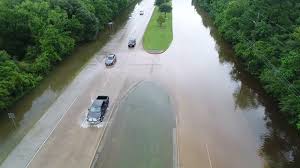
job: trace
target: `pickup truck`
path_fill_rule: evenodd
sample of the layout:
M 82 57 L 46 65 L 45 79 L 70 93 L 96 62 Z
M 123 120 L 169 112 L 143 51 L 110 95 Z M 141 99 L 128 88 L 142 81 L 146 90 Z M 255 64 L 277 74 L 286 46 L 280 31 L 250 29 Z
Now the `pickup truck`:
M 107 96 L 97 96 L 97 97 L 93 102 L 91 106 L 88 110 L 87 118 L 87 122 L 91 124 L 97 124 L 103 121 L 104 117 L 105 114 L 109 105 L 109 97 Z
M 128 43 L 128 47 L 131 48 L 135 47 L 136 43 L 136 39 L 130 39 Z

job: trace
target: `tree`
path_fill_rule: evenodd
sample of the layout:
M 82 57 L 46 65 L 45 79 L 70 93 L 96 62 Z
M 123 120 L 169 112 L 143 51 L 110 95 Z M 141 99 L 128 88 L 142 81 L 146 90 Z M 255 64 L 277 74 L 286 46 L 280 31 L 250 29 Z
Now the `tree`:
M 157 21 L 160 26 L 161 28 L 162 26 L 162 25 L 165 21 L 165 16 L 164 18 L 161 14 L 157 19 Z
M 300 102 L 299 98 L 300 82 L 300 17 L 300 13 L 299 6 L 296 0 L 289 0 L 283 1 L 275 0 L 276 3 L 269 3 L 269 1 L 253 0 L 194 0 L 194 4 L 199 6 L 208 12 L 212 17 L 219 31 L 227 41 L 232 44 L 236 53 L 236 57 L 239 58 L 244 65 L 246 70 L 260 80 L 267 93 L 278 100 L 278 104 L 282 112 L 287 116 L 289 123 L 294 124 L 300 131 Z
M 4 51 L 0 51 L 0 98 L 1 96 L 0 103 L 0 111 L 4 110 L 13 103 L 15 99 L 21 96 L 29 89 L 33 88 L 36 84 L 38 80 L 39 79 L 29 73 L 23 72 L 21 70 L 14 61 L 11 60 L 9 55 Z
M 166 2 L 166 0 L 155 0 L 155 4 L 156 6 L 160 6 L 162 4 Z
M 74 17 L 77 21 L 78 20 L 81 26 L 77 27 L 76 31 L 78 36 L 75 38 L 79 40 L 77 41 L 87 41 L 94 40 L 96 37 L 99 31 L 99 21 L 97 17 L 95 15 L 95 9 L 91 4 L 87 3 L 89 1 L 75 0 L 52 0 L 52 6 L 56 6 L 61 8 L 66 11 L 69 18 L 70 18 Z
M 34 87 L 51 69 L 54 65 L 72 52 L 76 44 L 86 41 L 95 40 L 99 31 L 104 29 L 108 21 L 110 21 L 120 13 L 122 9 L 126 8 L 131 0 L 0 0 L 0 93 L 0 112 L 5 110 L 30 89 Z
M 4 49 L 10 54 L 16 56 L 18 56 L 18 59 L 21 59 L 22 57 L 26 52 L 26 48 L 28 44 L 32 43 L 32 38 L 27 15 L 18 10 L 8 9 L 4 7 L 1 4 L 0 9 L 1 7 L 0 14 L 0 45 L 0 49 Z
M 167 3 L 164 3 L 159 6 L 159 11 L 165 13 L 165 17 L 166 17 L 166 13 L 170 13 L 172 10 L 172 6 L 171 5 Z
M 96 0 L 94 1 L 95 13 L 96 16 L 99 20 L 99 26 L 100 30 L 105 28 L 103 27 L 110 21 L 113 16 L 113 10 L 108 6 L 108 2 L 101 0 Z

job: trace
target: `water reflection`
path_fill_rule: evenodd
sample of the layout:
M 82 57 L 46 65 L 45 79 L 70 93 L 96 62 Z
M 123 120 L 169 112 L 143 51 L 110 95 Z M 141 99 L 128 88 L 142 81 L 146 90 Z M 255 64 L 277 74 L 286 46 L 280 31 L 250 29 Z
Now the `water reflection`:
M 233 95 L 235 102 L 237 111 L 242 111 L 249 123 L 249 125 L 257 138 L 257 150 L 259 155 L 264 159 L 265 163 L 264 168 L 296 168 L 300 167 L 300 135 L 295 129 L 290 127 L 278 108 L 277 103 L 266 94 L 256 79 L 255 79 L 242 69 L 240 62 L 235 59 L 231 46 L 223 40 L 217 31 L 207 13 L 197 7 L 197 12 L 201 15 L 202 19 L 203 25 L 209 29 L 211 36 L 215 39 L 216 43 L 215 47 L 219 53 L 219 62 L 225 66 L 231 66 L 231 73 L 230 71 L 231 79 L 237 84 Z
M 258 106 L 258 104 L 255 93 L 254 94 L 253 90 L 245 85 L 241 84 L 240 86 L 236 88 L 233 94 L 236 106 L 240 107 L 239 108 L 244 110 L 248 108 L 257 108 Z

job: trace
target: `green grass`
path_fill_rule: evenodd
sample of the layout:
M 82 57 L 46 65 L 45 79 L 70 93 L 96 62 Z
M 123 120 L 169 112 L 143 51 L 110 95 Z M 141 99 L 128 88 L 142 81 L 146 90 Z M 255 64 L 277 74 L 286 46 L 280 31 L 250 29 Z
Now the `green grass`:
M 158 7 L 155 7 L 151 18 L 144 35 L 143 42 L 144 49 L 147 51 L 159 51 L 164 52 L 162 51 L 168 50 L 167 49 L 172 41 L 173 37 L 172 26 L 172 12 L 168 14 L 167 12 L 165 24 L 164 22 L 161 28 L 156 19 L 161 15 L 165 16 L 165 14 L 159 12 Z

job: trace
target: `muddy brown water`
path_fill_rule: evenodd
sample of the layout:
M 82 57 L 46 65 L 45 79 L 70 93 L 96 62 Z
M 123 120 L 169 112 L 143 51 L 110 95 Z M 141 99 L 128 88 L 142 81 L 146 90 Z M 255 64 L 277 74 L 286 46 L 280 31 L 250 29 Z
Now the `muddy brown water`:
M 255 140 L 254 147 L 249 153 L 254 152 L 258 158 L 262 160 L 264 168 L 296 168 L 300 167 L 300 137 L 298 132 L 289 126 L 284 118 L 280 113 L 276 104 L 264 91 L 258 81 L 242 70 L 244 69 L 235 58 L 230 45 L 223 40 L 214 26 L 212 21 L 204 11 L 195 8 L 190 0 L 173 0 L 174 6 L 174 15 L 174 34 L 174 39 L 169 50 L 165 54 L 170 55 L 174 54 L 174 58 L 162 58 L 162 62 L 165 62 L 167 67 L 173 68 L 177 70 L 178 88 L 186 89 L 184 98 L 188 98 L 195 94 L 206 94 L 205 98 L 189 100 L 193 103 L 197 104 L 206 103 L 204 107 L 209 111 L 214 112 L 214 116 L 223 116 L 212 121 L 218 124 L 216 127 L 222 127 L 222 125 L 227 118 L 217 112 L 234 110 L 229 115 L 242 116 L 244 120 L 239 122 L 245 122 Z M 101 48 L 112 36 L 116 32 L 124 25 L 133 9 L 131 8 L 115 21 L 115 28 L 111 31 L 106 31 L 99 36 L 98 40 L 81 46 L 76 49 L 73 54 L 60 63 L 39 86 L 18 102 L 9 111 L 15 113 L 16 117 L 14 121 L 8 118 L 7 113 L 1 113 L 0 122 L 0 161 L 2 161 L 22 138 L 39 119 L 64 90 L 80 70 Z M 249 137 L 243 131 L 239 132 L 234 132 L 239 129 L 224 125 L 224 131 L 217 134 L 224 134 L 241 137 Z M 196 125 L 199 120 L 197 114 L 192 113 L 192 117 L 196 120 L 185 121 Z M 188 26 L 193 31 L 185 32 L 180 32 L 184 25 Z M 223 154 L 231 155 L 230 147 L 224 148 L 228 151 L 223 151 Z M 187 47 L 184 52 L 177 52 L 178 47 Z M 125 156 L 126 154 L 125 150 L 132 150 L 124 148 L 114 150 L 121 150 Z M 195 132 L 200 134 L 202 128 L 195 128 Z M 199 54 L 198 49 L 204 49 L 203 55 Z M 176 26 L 183 21 L 188 21 L 189 23 Z M 184 81 L 190 77 L 196 81 Z M 206 48 L 197 48 L 197 46 L 206 46 Z M 130 146 L 130 139 L 126 139 Z M 222 167 L 222 165 L 215 166 L 213 162 L 214 167 Z M 187 41 L 189 38 L 196 41 Z M 113 163 L 108 161 L 107 166 Z M 145 94 L 142 90 L 138 93 Z M 185 68 L 184 72 L 179 68 Z M 186 55 L 185 59 L 180 56 Z M 232 155 L 233 159 L 238 156 Z M 180 63 L 171 62 L 175 60 Z M 208 69 L 206 73 L 201 72 Z M 188 44 L 193 42 L 193 46 Z M 128 129 L 132 125 L 127 125 Z M 117 155 L 117 157 L 122 157 L 122 155 Z M 188 57 L 191 55 L 195 58 Z M 200 62 L 204 60 L 208 62 Z M 121 162 L 112 164 L 120 164 Z M 213 161 L 217 158 L 212 158 Z M 247 141 L 241 143 L 247 143 Z
M 264 168 L 296 168 L 300 167 L 300 135 L 298 131 L 290 126 L 285 118 L 279 110 L 277 102 L 267 95 L 267 94 L 259 83 L 257 79 L 255 79 L 248 73 L 243 70 L 243 65 L 241 65 L 239 61 L 235 59 L 233 51 L 231 46 L 223 40 L 221 36 L 218 32 L 211 19 L 206 12 L 199 8 L 196 8 L 197 13 L 201 16 L 203 25 L 208 28 L 211 36 L 216 41 L 216 51 L 218 49 L 220 66 L 230 66 L 229 76 L 237 85 L 232 87 L 236 88 L 232 94 L 234 101 L 236 111 L 243 114 L 248 121 L 250 128 L 255 134 L 257 145 L 257 155 L 264 160 Z
M 166 66 L 168 71 L 165 76 L 166 77 L 173 72 L 172 81 L 177 98 L 180 124 L 179 122 L 179 127 L 181 134 L 179 139 L 180 143 L 180 151 L 181 165 L 185 167 L 218 167 L 227 168 L 237 167 L 250 168 L 254 167 L 275 168 L 293 168 L 300 167 L 300 137 L 298 132 L 294 129 L 290 127 L 285 119 L 281 114 L 275 101 L 268 97 L 257 80 L 252 77 L 243 70 L 243 66 L 236 60 L 234 54 L 230 45 L 223 40 L 213 24 L 213 22 L 205 12 L 193 5 L 192 0 L 173 0 L 173 30 L 174 34 L 173 41 L 169 49 L 162 55 L 161 60 L 162 64 Z

